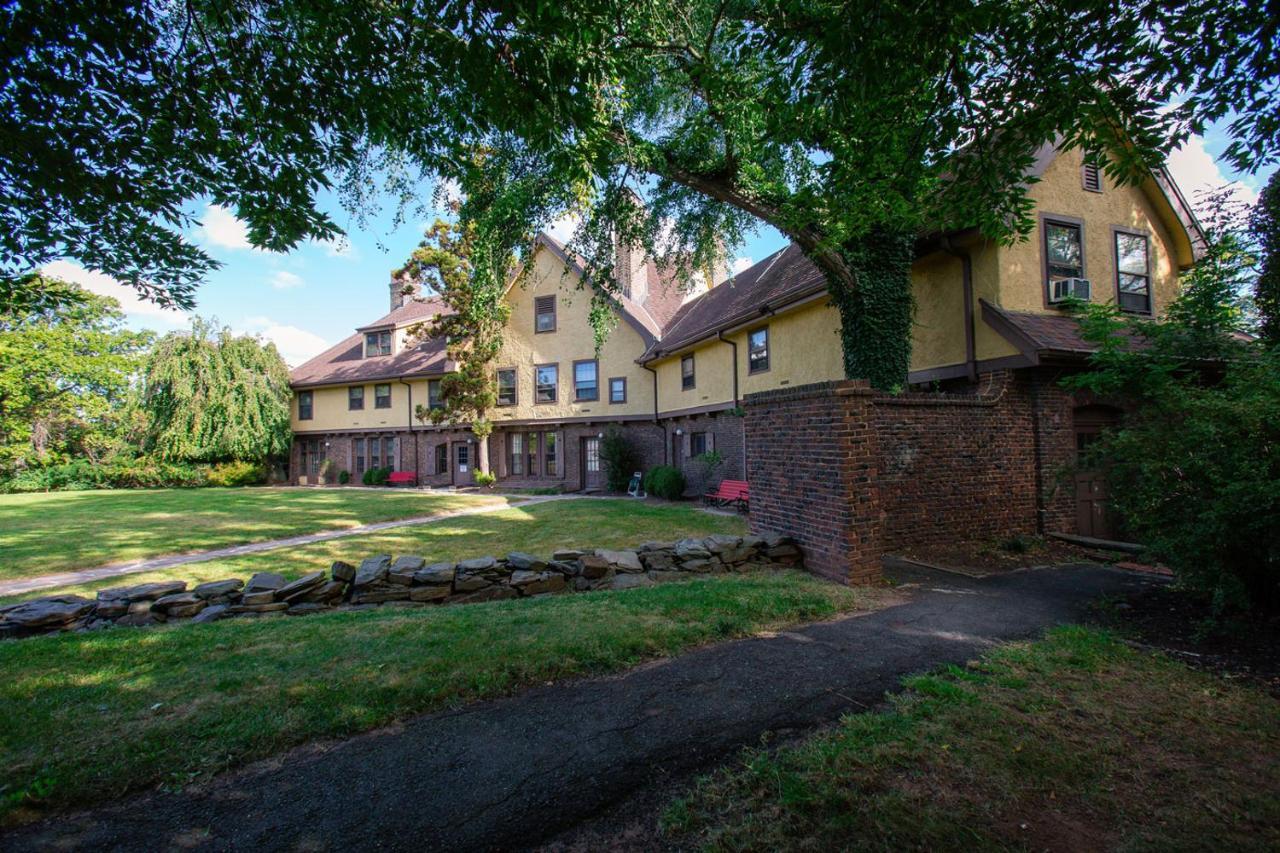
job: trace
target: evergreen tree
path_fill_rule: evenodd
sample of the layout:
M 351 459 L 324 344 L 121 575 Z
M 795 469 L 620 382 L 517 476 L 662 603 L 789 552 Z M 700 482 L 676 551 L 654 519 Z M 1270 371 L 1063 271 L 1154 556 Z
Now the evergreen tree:
M 141 405 L 148 418 L 146 449 L 164 460 L 181 462 L 260 461 L 288 453 L 291 437 L 289 372 L 274 345 L 248 336 L 236 336 L 227 328 L 218 329 L 213 323 L 196 318 L 190 331 L 171 332 L 159 340 L 147 362 L 142 380 Z
M 1260 268 L 1254 291 L 1254 306 L 1259 316 L 1259 330 L 1262 340 L 1272 347 L 1280 344 L 1280 172 L 1275 172 L 1265 186 L 1254 209 L 1251 220 L 1252 236 L 1260 254 Z

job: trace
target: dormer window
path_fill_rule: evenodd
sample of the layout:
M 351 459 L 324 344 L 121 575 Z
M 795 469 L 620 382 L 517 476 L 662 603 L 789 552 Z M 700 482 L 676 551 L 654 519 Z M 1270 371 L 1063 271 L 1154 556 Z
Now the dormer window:
M 365 358 L 369 357 L 390 355 L 392 351 L 392 333 L 389 329 L 385 331 L 365 333 Z

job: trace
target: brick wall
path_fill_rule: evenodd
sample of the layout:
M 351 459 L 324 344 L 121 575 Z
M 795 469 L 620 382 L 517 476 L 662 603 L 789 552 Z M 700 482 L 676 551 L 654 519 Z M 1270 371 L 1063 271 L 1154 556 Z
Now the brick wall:
M 1060 388 L 1057 374 L 1045 371 L 987 373 L 978 387 L 967 393 L 907 393 L 891 396 L 876 394 L 865 383 L 849 381 L 818 384 L 751 395 L 746 399 L 745 448 L 751 492 L 751 525 L 756 531 L 777 531 L 794 535 L 806 550 L 806 564 L 819 573 L 846 582 L 867 582 L 879 577 L 881 555 L 910 545 L 1031 534 L 1045 530 L 1075 530 L 1074 496 L 1068 472 L 1075 453 L 1073 409 L 1089 401 Z
M 678 443 L 680 450 L 678 464 L 686 478 L 688 495 L 700 495 L 723 479 L 745 479 L 746 468 L 744 418 L 726 411 L 667 419 L 662 422 L 667 445 L 657 464 L 661 464 L 663 459 L 671 460 L 672 447 Z M 709 447 L 719 452 L 723 461 L 721 466 L 708 477 L 705 466 L 693 460 L 691 439 L 692 435 L 699 432 L 707 434 Z

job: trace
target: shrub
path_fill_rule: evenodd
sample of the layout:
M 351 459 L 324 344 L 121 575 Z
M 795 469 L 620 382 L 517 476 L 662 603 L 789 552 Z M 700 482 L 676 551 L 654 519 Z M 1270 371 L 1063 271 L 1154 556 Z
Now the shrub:
M 477 471 L 474 475 L 475 484 L 482 487 L 491 487 L 496 483 L 497 479 L 496 475 L 485 472 Z
M 634 446 L 624 433 L 616 428 L 612 427 L 605 433 L 600 445 L 600 459 L 605 475 L 607 489 L 612 492 L 624 492 L 628 489 L 632 477 L 641 466 L 641 460 Z
M 677 500 L 682 496 L 686 487 L 686 481 L 683 473 L 678 468 L 664 465 L 654 467 L 647 472 L 643 479 L 643 487 L 648 494 L 671 500 Z
M 133 458 L 120 458 L 97 463 L 82 459 L 62 464 L 23 470 L 0 487 L 7 492 L 35 492 L 44 491 L 123 488 L 198 487 L 208 484 L 208 467 L 164 462 L 146 457 Z
M 339 484 L 345 485 L 349 483 L 351 477 L 350 472 L 345 469 L 339 472 L 338 480 Z
M 208 470 L 208 484 L 212 486 L 229 487 L 259 485 L 265 483 L 269 472 L 267 464 L 259 462 L 234 461 L 217 464 Z
M 376 486 L 385 486 L 389 477 L 393 470 L 387 466 L 381 468 L 371 469 L 368 473 L 366 484 Z
M 700 493 L 707 491 L 713 484 L 718 482 L 716 476 L 724 462 L 723 455 L 717 450 L 710 450 L 693 457 L 697 474 L 696 491 Z
M 371 486 L 375 484 L 374 481 L 375 472 L 379 469 L 368 469 L 362 474 L 361 481 L 365 486 Z

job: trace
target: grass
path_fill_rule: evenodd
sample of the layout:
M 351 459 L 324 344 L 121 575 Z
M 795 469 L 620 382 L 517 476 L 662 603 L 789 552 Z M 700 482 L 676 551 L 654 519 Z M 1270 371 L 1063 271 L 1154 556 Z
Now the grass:
M 1260 692 L 1238 687 L 1160 656 L 1134 651 L 1106 633 L 1071 626 L 1051 632 L 1044 641 L 1001 647 L 972 666 L 909 679 L 888 712 L 848 716 L 837 729 L 778 750 L 747 751 L 740 764 L 706 778 L 667 810 L 663 821 L 667 843 L 716 850 L 921 849 L 1259 849 L 1280 849 L 1280 703 Z
M 503 500 L 487 496 L 370 490 L 251 488 L 204 488 L 200 489 L 112 490 L 0 495 L 0 551 L 7 557 L 0 565 L 0 580 L 16 579 L 162 555 L 188 552 L 441 512 Z
M 615 671 L 712 641 L 822 618 L 867 604 L 867 593 L 832 585 L 798 572 L 708 578 L 641 589 L 454 607 L 330 613 L 298 619 L 238 620 L 164 628 L 55 635 L 0 644 L 0 800 L 13 805 L 37 799 L 42 806 L 82 805 L 157 784 L 181 785 L 313 739 L 348 736 L 407 716 L 507 693 L 550 680 Z
M 9 601 L 58 593 L 74 593 L 93 596 L 98 588 L 173 579 L 195 583 L 232 577 L 246 578 L 256 571 L 275 571 L 290 577 L 329 568 L 335 559 L 357 562 L 364 557 L 383 553 L 424 555 L 431 561 L 456 560 L 485 555 L 499 556 L 517 550 L 548 556 L 556 549 L 576 545 L 595 547 L 630 547 L 647 540 L 665 540 L 716 533 L 742 534 L 747 530 L 741 518 L 701 512 L 687 505 L 647 503 L 626 499 L 561 500 L 446 520 L 427 525 L 401 528 L 239 557 L 199 563 L 26 594 L 5 599 Z

